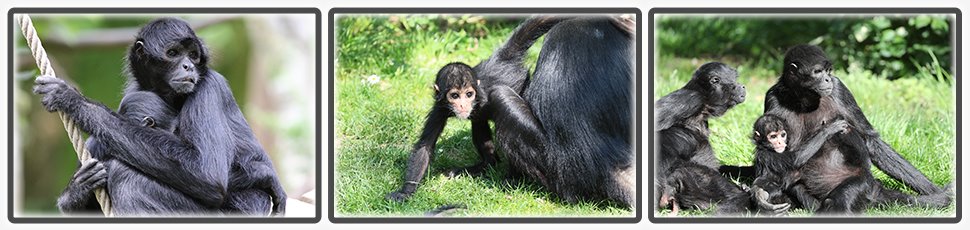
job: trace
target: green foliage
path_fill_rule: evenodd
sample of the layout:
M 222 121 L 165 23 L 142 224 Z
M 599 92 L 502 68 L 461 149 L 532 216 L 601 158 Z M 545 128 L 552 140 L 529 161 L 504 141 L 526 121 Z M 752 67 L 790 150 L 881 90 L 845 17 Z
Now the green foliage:
M 491 49 L 484 48 L 496 46 L 505 40 L 489 36 L 496 33 L 505 35 L 514 28 L 517 21 L 504 18 L 484 18 L 475 16 L 419 15 L 383 15 L 379 16 L 338 16 L 336 29 L 337 43 L 336 56 L 339 70 L 346 70 L 354 72 L 349 74 L 374 74 L 405 77 L 412 76 L 416 73 L 439 68 L 439 65 L 427 66 L 423 64 L 431 62 L 439 63 L 445 60 L 470 62 L 480 60 L 472 58 L 486 56 L 491 53 Z M 417 66 L 411 63 L 422 63 Z
M 854 67 L 846 70 L 837 70 L 836 74 L 850 90 L 867 118 L 884 140 L 932 181 L 940 186 L 955 182 L 956 158 L 956 119 L 955 86 L 944 82 L 932 80 L 932 73 L 920 72 L 928 78 L 908 78 L 892 81 L 875 77 L 871 71 Z M 730 110 L 723 116 L 710 120 L 711 145 L 719 160 L 725 165 L 752 165 L 754 146 L 750 138 L 754 121 L 762 114 L 766 91 L 776 82 L 777 70 L 767 69 L 747 64 L 739 64 L 729 60 L 728 65 L 736 66 L 740 76 L 738 81 L 747 87 L 747 100 Z M 706 62 L 715 60 L 687 59 L 666 56 L 656 59 L 655 90 L 651 100 L 655 101 L 681 87 L 687 82 L 696 68 Z M 955 214 L 955 204 L 945 209 L 931 209 L 898 205 L 870 208 L 865 215 L 874 216 L 906 216 L 910 217 L 951 216 Z M 913 193 L 908 188 L 878 170 L 873 170 L 874 175 L 888 187 Z M 708 211 L 689 211 L 683 215 L 710 215 Z M 796 210 L 792 216 L 811 216 L 805 210 Z M 661 215 L 669 212 L 662 210 Z
M 401 203 L 384 200 L 384 196 L 400 187 L 411 148 L 420 134 L 425 117 L 433 103 L 431 85 L 438 69 L 448 63 L 458 61 L 473 65 L 486 58 L 506 40 L 521 19 L 462 16 L 338 16 L 336 28 L 337 60 L 335 86 L 335 133 L 335 203 L 337 216 L 418 216 L 442 205 L 460 203 L 466 205 L 469 209 L 459 211 L 452 216 L 632 216 L 632 211 L 595 202 L 568 204 L 561 201 L 540 186 L 526 181 L 506 181 L 508 166 L 503 163 L 481 177 L 461 176 L 449 179 L 441 173 L 454 168 L 470 166 L 480 159 L 471 141 L 470 126 L 468 120 L 450 119 L 438 141 L 429 171 L 417 192 L 409 201 Z M 541 44 L 541 40 L 531 49 L 525 63 L 534 66 Z
M 941 15 L 919 15 L 907 17 L 848 17 L 832 18 L 810 17 L 773 18 L 761 17 L 697 17 L 667 16 L 659 18 L 657 26 L 658 53 L 685 57 L 734 57 L 750 61 L 763 68 L 775 69 L 780 67 L 786 48 L 799 44 L 815 44 L 825 49 L 837 66 L 846 67 L 856 65 L 873 72 L 880 77 L 891 79 L 930 77 L 943 81 L 950 81 L 951 61 L 950 26 L 954 18 Z

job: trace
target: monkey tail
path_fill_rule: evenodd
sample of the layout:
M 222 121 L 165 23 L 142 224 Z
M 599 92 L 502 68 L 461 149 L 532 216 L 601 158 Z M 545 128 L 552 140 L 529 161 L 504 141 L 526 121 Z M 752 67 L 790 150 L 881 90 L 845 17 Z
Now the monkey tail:
M 461 209 L 467 209 L 467 206 L 466 206 L 462 204 L 450 204 L 442 206 L 441 206 L 431 211 L 425 213 L 425 216 L 434 217 L 436 217 L 445 216 L 455 212 Z
M 506 60 L 510 60 L 518 62 L 524 58 L 525 54 L 538 38 L 542 36 L 558 23 L 574 17 L 558 16 L 553 15 L 551 16 L 537 16 L 529 18 L 517 27 L 514 32 L 506 43 L 502 50 L 500 50 L 495 54 L 501 59 Z
M 880 183 L 877 186 L 879 191 L 877 196 L 874 201 L 877 205 L 894 204 L 898 204 L 911 205 L 934 208 L 945 208 L 951 204 L 953 193 L 952 184 L 945 187 L 943 192 L 913 196 L 894 189 L 887 188 Z

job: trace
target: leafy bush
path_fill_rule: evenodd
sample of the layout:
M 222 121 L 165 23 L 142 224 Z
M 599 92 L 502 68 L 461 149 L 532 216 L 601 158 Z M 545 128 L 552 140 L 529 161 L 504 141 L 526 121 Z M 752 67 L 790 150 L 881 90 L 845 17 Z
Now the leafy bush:
M 805 43 L 819 45 L 828 53 L 838 67 L 845 68 L 853 64 L 872 71 L 881 77 L 890 79 L 931 77 L 943 81 L 949 81 L 952 56 L 950 30 L 954 18 L 942 15 L 918 15 L 909 17 L 846 17 L 833 19 L 816 17 L 767 18 L 763 17 L 695 17 L 669 16 L 658 18 L 656 29 L 657 46 L 659 54 L 686 57 L 725 57 L 740 58 L 769 69 L 780 69 L 783 54 L 788 47 Z M 920 74 L 923 69 L 927 70 L 932 74 Z

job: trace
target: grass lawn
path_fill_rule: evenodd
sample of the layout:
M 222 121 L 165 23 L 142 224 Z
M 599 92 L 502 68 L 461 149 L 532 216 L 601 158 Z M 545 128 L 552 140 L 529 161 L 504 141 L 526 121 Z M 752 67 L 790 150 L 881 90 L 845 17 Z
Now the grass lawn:
M 866 71 L 854 68 L 837 67 L 836 74 L 851 91 L 868 119 L 884 140 L 932 181 L 940 186 L 955 182 L 956 157 L 956 119 L 955 86 L 925 78 L 921 80 L 909 78 L 891 81 L 875 77 Z M 754 146 L 750 139 L 753 123 L 763 113 L 764 99 L 767 90 L 777 81 L 778 70 L 751 67 L 738 63 L 726 63 L 736 67 L 740 76 L 738 81 L 747 87 L 747 98 L 745 102 L 728 111 L 724 116 L 710 120 L 711 140 L 714 151 L 724 165 L 752 165 Z M 710 60 L 702 60 L 665 57 L 656 60 L 653 101 L 683 86 L 697 67 Z M 896 205 L 870 208 L 865 215 L 872 216 L 909 216 L 913 217 L 936 216 L 955 216 L 955 205 L 940 210 Z M 888 187 L 913 193 L 901 183 L 893 180 L 873 166 L 873 174 Z M 682 215 L 707 215 L 706 211 L 681 212 Z M 795 210 L 792 216 L 812 215 L 804 210 Z M 670 210 L 662 210 L 659 215 L 666 215 Z
M 426 212 L 443 205 L 460 203 L 468 207 L 450 215 L 479 217 L 532 216 L 632 216 L 631 210 L 597 203 L 565 204 L 536 184 L 525 182 L 506 182 L 504 162 L 481 177 L 462 176 L 449 178 L 441 174 L 448 169 L 469 166 L 479 160 L 471 140 L 470 125 L 467 120 L 451 119 L 439 139 L 429 172 L 416 193 L 406 202 L 400 203 L 384 200 L 385 195 L 399 188 L 412 146 L 417 142 L 425 117 L 433 103 L 431 86 L 438 69 L 448 63 L 458 61 L 473 65 L 486 58 L 507 39 L 519 21 L 482 19 L 474 17 L 459 17 L 440 20 L 434 17 L 338 17 L 336 37 L 335 121 L 335 193 L 336 216 L 421 216 Z M 541 39 L 531 50 L 526 62 L 532 70 L 541 44 Z M 443 22 L 447 22 L 447 28 L 439 27 Z

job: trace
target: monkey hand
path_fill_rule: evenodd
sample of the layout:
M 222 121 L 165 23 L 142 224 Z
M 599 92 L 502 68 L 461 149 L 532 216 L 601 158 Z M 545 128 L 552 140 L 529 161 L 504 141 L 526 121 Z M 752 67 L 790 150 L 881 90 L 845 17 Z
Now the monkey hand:
M 827 126 L 827 131 L 831 134 L 840 133 L 844 134 L 849 132 L 849 122 L 843 119 L 839 119 L 834 121 Z
M 68 213 L 73 213 L 83 210 L 87 203 L 88 198 L 94 189 L 104 187 L 107 179 L 107 173 L 105 167 L 97 160 L 92 158 L 83 162 L 81 166 L 74 175 L 67 187 L 57 201 L 57 205 L 61 212 Z
M 286 200 L 287 196 L 282 188 L 282 186 L 277 183 L 277 185 L 275 185 L 271 196 L 273 203 L 271 214 L 271 216 L 282 216 L 285 214 Z
M 406 192 L 402 191 L 395 191 L 385 196 L 385 199 L 397 202 L 403 202 L 407 200 L 413 193 Z
M 81 166 L 72 178 L 71 185 L 83 192 L 88 193 L 97 188 L 102 188 L 106 184 L 107 174 L 106 167 L 96 159 L 91 158 L 83 162 Z
M 41 102 L 48 112 L 63 111 L 70 106 L 76 106 L 79 99 L 83 98 L 78 90 L 70 86 L 62 79 L 47 75 L 37 77 L 33 89 L 34 94 L 43 95 Z
M 412 181 L 408 180 L 402 186 L 400 190 L 390 193 L 384 197 L 385 199 L 398 202 L 403 202 L 410 198 L 416 190 L 419 184 L 420 183 L 416 181 Z
M 777 216 L 783 215 L 787 212 L 790 207 L 789 203 L 774 204 L 769 201 L 771 196 L 768 192 L 763 189 L 759 187 L 755 187 L 751 189 L 751 191 L 760 212 L 766 213 L 770 215 Z

